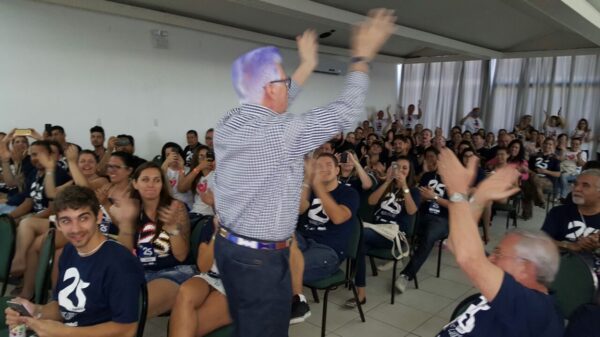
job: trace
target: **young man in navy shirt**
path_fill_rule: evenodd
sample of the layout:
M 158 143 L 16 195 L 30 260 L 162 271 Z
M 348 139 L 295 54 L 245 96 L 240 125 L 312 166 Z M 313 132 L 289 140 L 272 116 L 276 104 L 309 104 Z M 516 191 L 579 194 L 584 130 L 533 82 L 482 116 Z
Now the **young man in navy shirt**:
M 11 328 L 23 323 L 39 336 L 52 337 L 84 336 L 89 337 L 99 336 L 130 337 L 135 336 L 138 319 L 138 308 L 141 285 L 144 281 L 143 271 L 137 259 L 124 247 L 115 241 L 109 240 L 97 229 L 102 217 L 95 193 L 90 189 L 77 186 L 69 186 L 59 194 L 55 200 L 54 207 L 57 217 L 57 229 L 62 232 L 69 242 L 64 248 L 59 261 L 59 279 L 51 302 L 44 305 L 36 305 L 24 299 L 17 299 L 30 313 L 32 317 L 23 317 L 11 309 L 6 309 L 6 323 Z
M 305 167 L 305 183 L 303 184 L 300 205 L 300 214 L 306 213 L 300 219 L 295 236 L 294 244 L 290 254 L 292 289 L 294 296 L 292 311 L 291 324 L 304 321 L 310 314 L 307 303 L 302 293 L 302 283 L 322 279 L 335 273 L 346 257 L 349 241 L 352 234 L 352 220 L 356 215 L 359 204 L 359 196 L 356 190 L 338 182 L 339 164 L 337 159 L 333 154 L 323 153 L 318 156 L 316 163 L 309 161 Z
M 480 298 L 469 306 L 465 312 L 443 328 L 438 337 L 478 336 L 493 337 L 562 337 L 564 332 L 563 319 L 555 307 L 554 302 L 548 292 L 549 285 L 553 282 L 559 266 L 559 256 L 558 251 L 551 238 L 541 231 L 535 232 L 514 231 L 507 234 L 488 258 L 485 252 L 477 226 L 483 210 L 493 201 L 506 198 L 518 192 L 514 186 L 520 174 L 516 169 L 508 167 L 500 169 L 480 183 L 478 187 L 472 195 L 468 195 L 471 183 L 477 173 L 477 161 L 471 158 L 466 169 L 449 149 L 443 149 L 440 155 L 439 172 L 445 182 L 449 197 L 449 229 L 448 247 L 453 253 L 458 264 L 481 294 Z
M 572 199 L 573 203 L 562 205 L 552 208 L 546 217 L 542 230 L 552 237 L 560 248 L 575 252 L 593 252 L 600 247 L 600 169 L 591 169 L 583 172 L 578 176 L 574 184 L 572 192 Z

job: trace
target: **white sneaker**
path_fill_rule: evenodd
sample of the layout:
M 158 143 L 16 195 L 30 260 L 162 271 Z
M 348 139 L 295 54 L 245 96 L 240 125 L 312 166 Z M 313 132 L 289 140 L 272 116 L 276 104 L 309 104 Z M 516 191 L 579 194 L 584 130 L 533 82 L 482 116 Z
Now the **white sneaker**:
M 380 271 L 387 271 L 392 269 L 393 267 L 394 261 L 387 261 L 387 262 L 377 266 L 377 270 Z M 401 267 L 401 261 L 399 261 Z
M 408 284 L 409 281 L 407 276 L 403 274 L 400 274 L 397 279 L 395 285 L 396 289 L 401 293 L 404 293 Z

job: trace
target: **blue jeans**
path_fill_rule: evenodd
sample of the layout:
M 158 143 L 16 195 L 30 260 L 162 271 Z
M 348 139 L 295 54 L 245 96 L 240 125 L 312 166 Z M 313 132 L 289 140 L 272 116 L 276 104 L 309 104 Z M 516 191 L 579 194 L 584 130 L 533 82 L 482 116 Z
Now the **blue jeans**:
M 323 279 L 333 274 L 338 270 L 341 263 L 337 253 L 330 247 L 326 245 L 318 243 L 311 239 L 306 239 L 298 232 L 295 233 L 298 246 L 302 253 L 304 258 L 304 265 L 303 282 L 311 282 Z
M 418 238 L 419 242 L 413 255 L 409 262 L 402 272 L 410 280 L 414 279 L 417 273 L 425 262 L 434 246 L 436 241 L 441 240 L 447 237 L 449 233 L 448 220 L 449 219 L 428 214 L 424 214 L 420 219 L 417 228 Z
M 216 261 L 226 293 L 230 314 L 235 326 L 235 337 L 287 337 L 291 313 L 292 297 L 291 282 L 289 266 L 289 249 L 275 250 L 259 250 L 237 245 L 217 235 L 214 248 Z
M 199 272 L 195 266 L 191 265 L 178 265 L 173 267 L 165 269 L 154 271 L 149 270 L 145 271 L 145 278 L 148 283 L 156 279 L 160 279 L 160 278 L 169 280 L 179 285 L 180 285 Z
M 574 175 L 563 173 L 562 173 L 560 177 L 559 183 L 560 193 L 560 197 L 564 199 L 570 193 L 571 189 L 571 183 L 572 183 L 576 180 L 577 176 L 578 175 Z
M 12 212 L 13 210 L 17 208 L 17 206 L 14 206 L 6 204 L 0 204 L 0 214 L 8 214 Z
M 387 249 L 392 249 L 392 241 L 391 241 L 369 228 L 364 228 L 363 231 L 362 244 L 358 252 L 357 259 L 357 269 L 355 277 L 355 285 L 358 287 L 366 287 L 366 253 L 371 249 L 376 249 L 380 248 Z

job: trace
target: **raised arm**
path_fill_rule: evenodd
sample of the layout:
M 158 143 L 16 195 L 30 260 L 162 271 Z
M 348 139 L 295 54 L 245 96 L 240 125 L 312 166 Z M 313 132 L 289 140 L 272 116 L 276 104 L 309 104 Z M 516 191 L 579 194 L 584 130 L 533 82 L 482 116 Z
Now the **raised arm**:
M 489 261 L 485 254 L 484 248 L 477 227 L 477 219 L 473 217 L 470 203 L 465 200 L 460 202 L 450 202 L 448 206 L 449 214 L 449 247 L 453 252 L 460 267 L 488 301 L 493 301 L 502 284 L 504 272 L 498 267 Z M 450 149 L 443 149 L 440 154 L 439 171 L 450 195 L 457 193 L 466 196 L 469 190 L 469 186 L 476 171 L 477 161 L 471 160 L 465 169 Z M 482 182 L 473 197 L 475 203 L 479 205 L 486 205 L 494 200 L 505 198 L 517 192 L 519 188 L 514 188 L 512 184 L 518 179 L 519 174 L 517 170 L 508 167 L 499 170 L 493 175 Z
M 310 76 L 318 64 L 318 46 L 316 33 L 314 29 L 308 29 L 303 34 L 296 37 L 300 62 L 299 66 L 292 75 L 292 80 L 301 87 Z M 294 97 L 290 97 L 292 100 Z

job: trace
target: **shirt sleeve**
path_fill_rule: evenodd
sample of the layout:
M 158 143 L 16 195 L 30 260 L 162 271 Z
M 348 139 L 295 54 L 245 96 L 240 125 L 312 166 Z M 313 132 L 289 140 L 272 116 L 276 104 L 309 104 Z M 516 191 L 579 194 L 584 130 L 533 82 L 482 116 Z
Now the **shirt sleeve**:
M 414 202 L 417 207 L 418 208 L 421 201 L 421 196 L 419 191 L 418 188 L 412 188 L 410 192 L 412 198 Z
M 353 216 L 357 214 L 359 203 L 359 196 L 357 191 L 352 188 L 348 187 L 341 195 L 344 197 L 340 198 L 339 204 L 346 206 L 351 211 Z
M 298 157 L 310 152 L 332 138 L 335 134 L 351 127 L 353 122 L 355 122 L 363 111 L 365 99 L 369 83 L 369 79 L 367 74 L 360 72 L 352 72 L 347 76 L 345 86 L 343 92 L 335 101 L 324 107 L 315 108 L 304 114 L 300 115 L 286 114 L 285 116 L 283 142 L 286 151 L 293 157 Z

